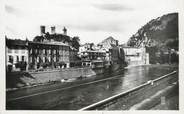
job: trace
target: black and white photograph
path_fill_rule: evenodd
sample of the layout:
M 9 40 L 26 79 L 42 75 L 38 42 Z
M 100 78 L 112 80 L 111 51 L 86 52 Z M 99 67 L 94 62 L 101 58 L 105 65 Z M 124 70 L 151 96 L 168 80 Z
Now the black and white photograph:
M 5 91 L 1 91 L 5 93 L 5 105 L 4 109 L 7 111 L 64 111 L 120 111 L 143 110 L 165 110 L 180 111 L 180 105 L 179 60 L 179 34 L 180 0 L 5 0 L 4 11 L 5 24 L 4 47 L 5 79 Z

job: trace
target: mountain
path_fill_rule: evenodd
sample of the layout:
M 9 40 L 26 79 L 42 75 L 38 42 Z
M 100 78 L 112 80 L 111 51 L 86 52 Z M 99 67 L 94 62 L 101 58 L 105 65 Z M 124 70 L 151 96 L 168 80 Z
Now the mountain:
M 146 47 L 147 52 L 150 54 L 150 59 L 155 58 L 156 58 L 156 52 L 158 56 L 162 56 L 163 55 L 158 55 L 158 53 L 166 53 L 164 52 L 171 53 L 167 51 L 173 49 L 176 51 L 178 51 L 178 41 L 179 43 L 178 34 L 178 13 L 170 13 L 157 18 L 150 21 L 142 27 L 134 34 L 130 38 L 127 43 L 128 46 L 139 47 L 142 45 L 140 44 L 144 44 Z M 150 63 L 154 63 L 159 61 L 154 60 Z
M 170 14 L 164 15 L 155 19 L 152 20 L 142 27 L 133 35 L 132 36 L 127 43 L 127 45 L 137 47 L 139 47 L 142 42 L 144 41 L 146 46 L 150 47 L 155 46 L 168 45 L 168 43 L 176 41 L 178 41 L 178 13 L 172 13 Z M 176 48 L 174 49 L 178 50 L 178 46 L 174 47 L 171 48 Z

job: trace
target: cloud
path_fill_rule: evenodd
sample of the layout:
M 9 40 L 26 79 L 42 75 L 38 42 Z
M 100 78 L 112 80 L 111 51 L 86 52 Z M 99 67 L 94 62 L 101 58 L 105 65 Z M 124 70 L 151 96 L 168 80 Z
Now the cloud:
M 96 32 L 94 31 L 99 31 L 103 32 L 101 31 L 108 32 L 117 32 L 122 31 L 123 27 L 122 24 L 117 21 L 113 22 L 106 22 L 104 23 L 100 22 L 90 23 L 76 24 L 70 24 L 66 26 L 68 26 L 75 29 L 79 29 L 85 31 L 91 31 Z
M 24 13 L 17 8 L 13 7 L 9 5 L 5 5 L 5 11 L 10 14 L 12 14 L 18 16 L 22 16 L 23 14 Z
M 93 4 L 93 7 L 104 10 L 113 11 L 130 11 L 134 9 L 121 4 Z
M 76 35 L 80 37 L 82 41 L 87 42 L 85 41 L 90 41 L 97 42 L 110 35 L 113 36 L 121 41 L 124 41 L 129 38 L 132 34 L 136 33 L 139 28 L 148 22 L 152 19 L 156 18 L 164 14 L 178 10 L 178 1 L 170 0 L 140 0 L 138 1 L 130 0 L 85 0 L 28 0 L 7 0 L 5 8 L 6 13 L 6 25 L 10 28 L 6 28 L 7 33 L 8 37 L 10 35 L 17 37 L 23 37 L 28 36 L 31 40 L 35 36 L 39 34 L 39 26 L 43 24 L 44 25 L 57 25 L 62 27 L 56 29 L 59 33 L 62 32 L 63 26 L 66 26 L 68 29 L 68 34 L 72 36 Z

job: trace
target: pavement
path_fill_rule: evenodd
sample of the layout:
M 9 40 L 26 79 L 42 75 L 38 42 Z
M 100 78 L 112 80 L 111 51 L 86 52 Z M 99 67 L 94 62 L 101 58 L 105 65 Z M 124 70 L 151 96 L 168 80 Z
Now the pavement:
M 178 88 L 176 89 L 171 93 L 173 94 L 171 94 L 165 98 L 165 102 L 161 102 L 150 109 L 153 110 L 179 110 L 179 93 Z
M 162 104 L 163 103 L 160 103 L 151 109 L 152 110 L 179 110 L 179 98 L 177 95 L 166 99 L 166 103 Z
M 178 92 L 179 94 L 178 89 L 179 89 L 178 87 L 178 83 L 173 83 L 172 85 L 168 86 L 165 88 L 157 92 L 153 95 L 147 98 L 139 103 L 136 104 L 129 109 L 132 110 L 149 110 L 147 109 L 152 110 L 178 110 L 179 105 Z

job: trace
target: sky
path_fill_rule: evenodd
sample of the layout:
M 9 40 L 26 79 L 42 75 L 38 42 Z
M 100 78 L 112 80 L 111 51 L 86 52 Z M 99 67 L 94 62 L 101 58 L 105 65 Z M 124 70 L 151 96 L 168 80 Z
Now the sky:
M 72 37 L 75 36 L 79 36 L 81 43 L 92 42 L 96 44 L 100 42 L 107 37 L 111 36 L 118 40 L 120 44 L 126 42 L 132 35 L 136 33 L 139 28 L 140 28 L 152 19 L 156 18 L 169 13 L 178 12 L 179 4 L 179 0 L 6 0 L 4 9 L 5 11 L 5 22 L 6 20 L 5 28 L 5 33 L 7 37 L 14 39 L 27 39 L 32 40 L 36 35 L 40 35 L 40 25 L 46 25 L 46 31 L 50 32 L 50 26 L 56 26 L 56 33 L 63 33 L 62 28 L 63 30 L 64 25 L 67 29 L 67 34 Z

